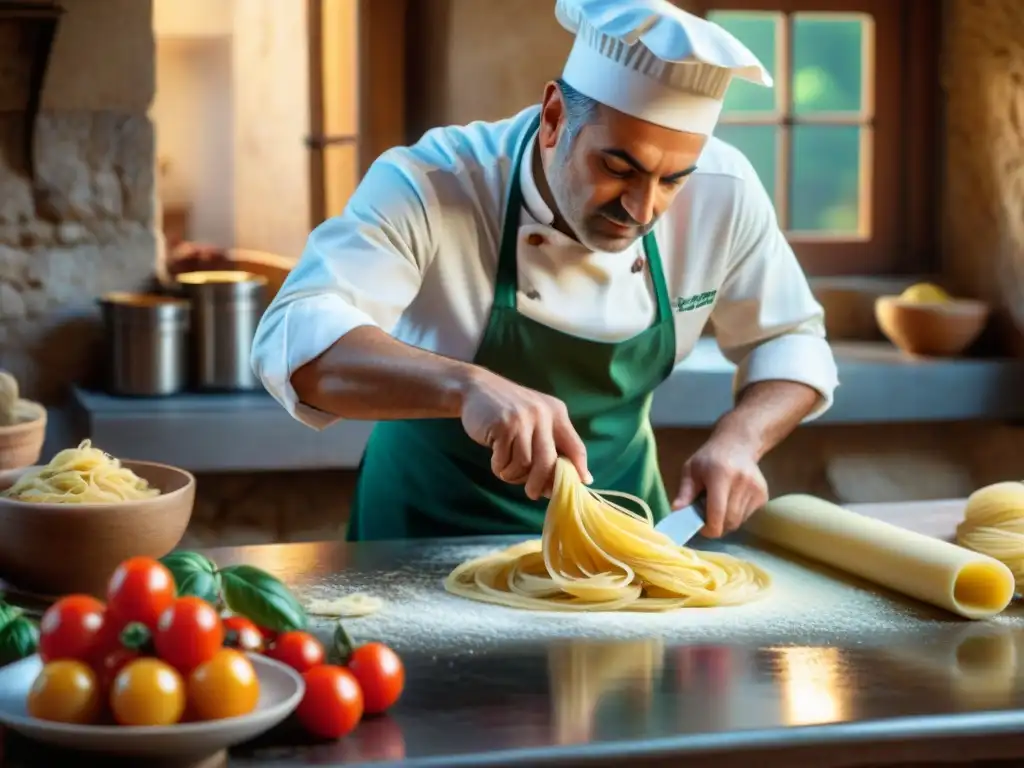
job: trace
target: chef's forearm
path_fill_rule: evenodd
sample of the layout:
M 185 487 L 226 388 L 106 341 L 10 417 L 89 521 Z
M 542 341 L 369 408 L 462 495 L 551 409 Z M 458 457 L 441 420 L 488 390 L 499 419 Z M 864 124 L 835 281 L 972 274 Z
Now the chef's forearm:
M 754 382 L 743 390 L 734 409 L 727 413 L 718 421 L 713 432 L 712 439 L 725 439 L 748 446 L 758 460 L 785 439 L 817 405 L 821 396 L 818 391 L 802 383 L 780 380 Z
M 480 369 L 471 364 L 451 359 L 404 344 L 376 327 L 362 326 L 350 331 L 319 356 L 294 372 L 290 380 L 300 401 L 308 405 L 341 418 L 361 420 L 385 420 L 415 418 L 448 418 L 460 416 L 463 395 Z

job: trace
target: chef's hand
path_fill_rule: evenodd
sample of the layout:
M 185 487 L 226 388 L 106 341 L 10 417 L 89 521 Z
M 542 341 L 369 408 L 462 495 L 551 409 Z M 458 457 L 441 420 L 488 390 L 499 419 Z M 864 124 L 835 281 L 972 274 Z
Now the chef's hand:
M 573 463 L 584 482 L 593 482 L 588 470 L 585 446 L 570 421 L 566 406 L 560 400 L 524 387 L 481 368 L 479 374 L 474 377 L 463 399 L 461 417 L 464 430 L 474 441 L 492 449 L 492 470 L 496 476 L 511 484 L 525 484 L 527 496 L 535 500 L 551 491 L 556 459 L 561 455 Z
M 724 436 L 710 439 L 685 463 L 679 492 L 672 506 L 675 511 L 692 503 L 703 489 L 706 493 L 706 507 L 705 526 L 701 534 L 713 539 L 736 530 L 758 509 L 768 501 L 767 483 L 758 466 L 754 450 L 739 440 Z

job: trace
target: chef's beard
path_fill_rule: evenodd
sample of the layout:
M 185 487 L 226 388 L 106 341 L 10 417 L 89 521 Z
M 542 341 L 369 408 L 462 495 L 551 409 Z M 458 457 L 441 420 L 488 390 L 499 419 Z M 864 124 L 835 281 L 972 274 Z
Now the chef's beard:
M 549 187 L 561 217 L 572 231 L 576 239 L 589 250 L 603 252 L 622 252 L 653 229 L 656 219 L 645 225 L 639 224 L 626 210 L 619 199 L 614 199 L 592 211 L 587 212 L 583 193 L 588 186 L 578 181 L 572 163 L 571 151 L 572 139 L 564 135 L 556 147 L 553 165 L 558 171 L 548 177 Z M 627 234 L 613 237 L 602 233 L 595 228 L 603 218 L 633 229 Z

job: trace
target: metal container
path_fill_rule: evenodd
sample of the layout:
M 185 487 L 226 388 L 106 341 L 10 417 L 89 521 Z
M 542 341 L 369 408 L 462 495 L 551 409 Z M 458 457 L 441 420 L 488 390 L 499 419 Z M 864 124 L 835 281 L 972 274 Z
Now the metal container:
M 153 294 L 120 292 L 108 294 L 100 298 L 106 341 L 106 386 L 109 393 L 117 395 L 148 396 L 172 395 L 186 388 L 188 380 L 188 337 L 190 310 L 189 303 L 179 298 Z
M 266 306 L 266 279 L 261 276 L 239 271 L 187 272 L 176 277 L 192 307 L 191 343 L 193 380 L 197 389 L 209 391 L 240 391 L 261 389 L 262 385 L 251 368 L 250 354 L 255 332 Z

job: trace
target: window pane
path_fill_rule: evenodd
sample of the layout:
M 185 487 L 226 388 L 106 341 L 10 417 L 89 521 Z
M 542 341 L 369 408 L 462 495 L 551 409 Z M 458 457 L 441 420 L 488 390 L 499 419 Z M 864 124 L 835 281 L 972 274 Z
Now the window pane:
M 862 234 L 860 225 L 861 215 L 859 200 L 862 181 L 860 177 L 860 152 L 861 130 L 858 126 L 795 125 L 792 129 L 792 173 L 790 181 L 790 230 L 849 235 Z
M 751 163 L 769 194 L 774 200 L 775 196 L 777 173 L 777 141 L 778 127 L 770 125 L 759 126 L 719 124 L 716 128 L 715 135 L 740 150 Z
M 870 18 L 864 15 L 838 14 L 795 14 L 793 26 L 793 79 L 792 84 L 793 108 L 796 115 L 818 112 L 860 112 L 864 105 L 864 70 L 873 68 L 871 62 L 864 62 L 865 39 L 870 32 Z
M 720 25 L 747 46 L 757 57 L 774 78 L 777 32 L 781 24 L 782 14 L 735 11 L 711 12 L 706 15 L 708 19 Z M 774 112 L 776 107 L 775 89 L 762 87 L 742 80 L 733 80 L 728 89 L 723 106 L 723 114 L 742 112 Z

